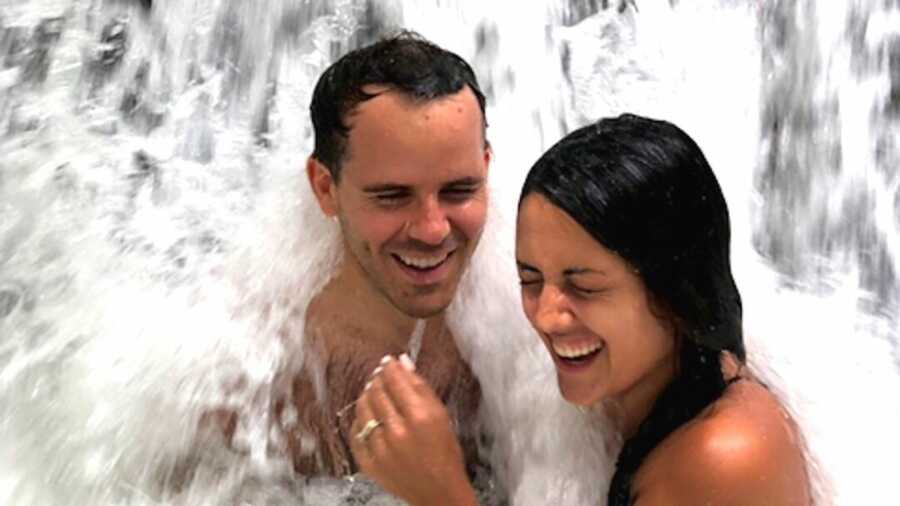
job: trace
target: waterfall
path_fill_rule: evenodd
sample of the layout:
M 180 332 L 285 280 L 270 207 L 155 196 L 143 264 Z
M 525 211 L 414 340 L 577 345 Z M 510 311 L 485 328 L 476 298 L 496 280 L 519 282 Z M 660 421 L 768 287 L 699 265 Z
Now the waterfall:
M 511 3 L 462 0 L 0 0 L 0 505 L 177 504 L 398 504 L 364 479 L 308 479 L 294 474 L 269 417 L 281 374 L 303 361 L 301 344 L 282 339 L 286 328 L 301 329 L 303 309 L 340 260 L 337 225 L 319 215 L 302 167 L 313 145 L 308 103 L 317 76 L 342 53 L 401 27 L 415 30 L 472 63 L 488 99 L 488 135 L 496 155 L 490 172 L 491 210 L 485 233 L 449 314 L 452 328 L 484 391 L 484 416 L 493 429 L 495 476 L 483 484 L 488 503 L 508 496 L 513 504 L 603 504 L 617 444 L 594 415 L 583 413 L 559 399 L 552 364 L 520 312 L 512 251 L 516 197 L 526 171 L 543 151 L 572 129 L 626 111 L 674 121 L 698 141 L 720 180 L 732 214 L 734 271 L 744 299 L 749 364 L 785 404 L 804 432 L 818 505 L 898 504 L 900 496 L 891 480 L 900 447 L 893 398 L 900 393 L 898 340 L 900 309 L 900 5 L 886 1 L 817 2 L 813 0 L 738 1 L 556 0 Z M 222 407 L 240 411 L 233 451 L 202 429 L 204 413 Z

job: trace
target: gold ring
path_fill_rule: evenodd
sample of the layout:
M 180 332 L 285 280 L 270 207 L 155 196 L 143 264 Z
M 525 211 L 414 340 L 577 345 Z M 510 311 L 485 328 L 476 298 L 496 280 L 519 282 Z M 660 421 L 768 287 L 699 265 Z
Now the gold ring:
M 382 425 L 382 422 L 371 418 L 355 436 L 360 442 L 365 442 L 371 434 L 375 429 Z

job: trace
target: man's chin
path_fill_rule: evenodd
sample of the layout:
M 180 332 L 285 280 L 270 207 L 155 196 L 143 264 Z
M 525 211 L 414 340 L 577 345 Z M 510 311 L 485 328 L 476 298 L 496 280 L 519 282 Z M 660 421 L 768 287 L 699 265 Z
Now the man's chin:
M 410 284 L 409 280 L 397 279 L 392 290 L 387 290 L 382 293 L 388 294 L 391 302 L 399 311 L 411 317 L 418 318 L 429 318 L 444 313 L 453 300 L 459 283 L 459 276 L 456 272 L 452 272 L 439 282 L 428 284 Z
M 419 306 L 404 308 L 403 312 L 413 318 L 425 319 L 437 316 L 443 313 L 450 304 L 444 304 L 446 305 L 434 306 Z
M 411 317 L 420 319 L 429 318 L 439 315 L 445 311 L 450 304 L 453 298 L 444 297 L 433 301 L 426 301 L 406 302 L 402 304 L 394 304 L 398 309 L 405 314 Z

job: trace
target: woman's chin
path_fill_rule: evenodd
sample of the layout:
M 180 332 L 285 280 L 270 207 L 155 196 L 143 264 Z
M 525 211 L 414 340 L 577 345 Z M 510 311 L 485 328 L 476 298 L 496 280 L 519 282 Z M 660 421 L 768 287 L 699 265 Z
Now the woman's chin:
M 560 392 L 565 401 L 581 409 L 591 409 L 602 404 L 604 399 L 601 393 L 589 392 L 580 392 L 567 389 L 560 385 Z

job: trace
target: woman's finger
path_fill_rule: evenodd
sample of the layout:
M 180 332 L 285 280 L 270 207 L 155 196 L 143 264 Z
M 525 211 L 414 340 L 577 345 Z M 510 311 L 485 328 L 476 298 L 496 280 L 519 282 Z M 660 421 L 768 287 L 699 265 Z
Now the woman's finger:
M 408 419 L 421 414 L 423 409 L 442 403 L 428 383 L 420 376 L 398 361 L 394 360 L 384 365 L 379 375 L 383 385 L 382 387 L 386 394 L 391 399 L 393 409 L 401 416 Z
M 370 408 L 374 417 L 384 425 L 385 432 L 396 432 L 403 429 L 406 422 L 398 411 L 393 400 L 385 390 L 384 379 L 384 371 L 373 379 L 369 388 L 365 393 L 365 400 Z
M 363 472 L 367 472 L 374 467 L 374 455 L 368 446 L 369 440 L 373 434 L 371 433 L 381 428 L 368 429 L 368 434 L 364 433 L 366 425 L 371 420 L 376 420 L 372 410 L 365 391 L 358 400 L 356 404 L 355 415 L 355 419 L 351 427 L 350 442 L 351 451 L 358 465 Z

